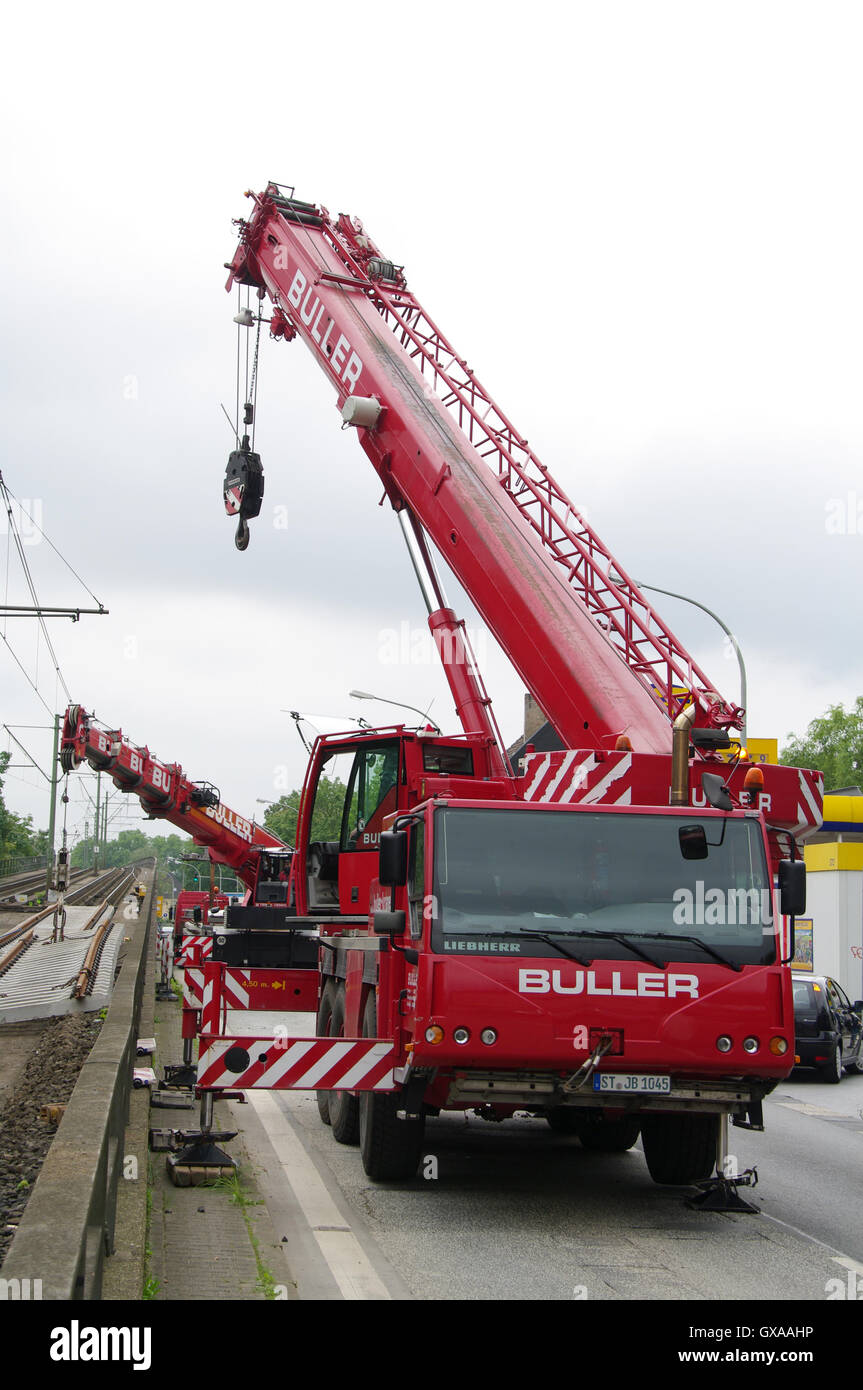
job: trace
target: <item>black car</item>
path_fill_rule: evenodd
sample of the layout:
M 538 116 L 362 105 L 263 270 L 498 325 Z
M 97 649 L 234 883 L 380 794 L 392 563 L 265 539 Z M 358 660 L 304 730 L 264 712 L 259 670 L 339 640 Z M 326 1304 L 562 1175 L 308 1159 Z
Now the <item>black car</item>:
M 825 1082 L 838 1083 L 842 1077 L 843 1068 L 859 1072 L 863 1071 L 863 1000 L 852 1004 L 839 984 L 830 977 L 808 973 L 794 973 L 793 980 L 795 1023 L 795 1061 L 798 1066 L 816 1068 Z

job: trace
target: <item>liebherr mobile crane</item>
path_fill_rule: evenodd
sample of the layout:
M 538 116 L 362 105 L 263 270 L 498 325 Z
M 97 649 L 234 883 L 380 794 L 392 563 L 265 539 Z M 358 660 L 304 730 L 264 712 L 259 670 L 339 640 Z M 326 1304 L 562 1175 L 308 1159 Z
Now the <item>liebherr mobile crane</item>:
M 267 297 L 273 339 L 303 338 L 332 383 L 344 425 L 354 428 L 402 525 L 461 726 L 457 736 L 402 725 L 317 739 L 305 778 L 286 904 L 272 928 L 252 931 L 243 909 L 230 908 L 205 973 L 197 1080 L 204 1099 L 227 1089 L 315 1089 L 321 1116 L 341 1143 L 360 1142 L 364 1167 L 373 1180 L 410 1176 L 418 1163 L 426 1117 L 445 1109 L 473 1109 L 490 1120 L 528 1109 L 596 1151 L 623 1151 L 641 1137 L 649 1168 L 658 1183 L 696 1182 L 724 1172 L 726 1121 L 760 1129 L 763 1098 L 793 1065 L 793 1027 L 785 919 L 802 910 L 804 882 L 795 844 L 820 824 L 820 775 L 720 759 L 743 712 L 723 700 L 542 465 L 356 219 L 307 203 L 270 183 L 243 222 L 227 285 L 248 288 L 237 322 L 260 326 Z M 509 762 L 462 625 L 446 603 L 431 549 L 443 555 L 558 733 L 563 751 Z M 315 1037 L 227 1033 L 227 1009 L 252 1008 L 252 975 L 303 1003 L 312 976 L 318 1012 Z M 229 460 L 223 492 L 243 550 L 264 495 L 262 463 L 245 435 Z M 323 830 L 320 789 L 335 779 L 345 787 L 338 839 Z M 296 939 L 314 942 L 315 969 L 296 956 Z M 729 1184 L 720 1178 L 708 1199 L 731 1203 Z
M 343 424 L 355 429 L 403 529 L 462 728 L 458 737 L 405 727 L 317 739 L 303 789 L 292 877 L 293 910 L 321 930 L 317 1037 L 336 1043 L 223 1036 L 205 1015 L 199 1062 L 200 1086 L 318 1088 L 321 1117 L 341 1142 L 359 1142 L 366 1173 L 378 1179 L 412 1175 L 420 1156 L 425 1118 L 444 1109 L 472 1108 L 493 1119 L 527 1108 L 599 1151 L 624 1151 L 640 1134 L 651 1176 L 668 1184 L 717 1178 L 707 1201 L 740 1201 L 723 1180 L 726 1122 L 761 1129 L 763 1098 L 792 1067 L 794 1031 L 789 972 L 781 960 L 806 894 L 797 843 L 820 824 L 821 780 L 817 773 L 722 760 L 744 712 L 723 699 L 583 518 L 406 285 L 403 268 L 383 255 L 357 219 L 297 199 L 292 189 L 272 183 L 256 195 L 229 268 L 228 289 L 238 286 L 238 323 L 261 326 L 266 299 L 272 339 L 303 339 L 334 388 Z M 462 628 L 445 599 L 431 554 L 442 554 L 559 736 L 563 752 L 528 756 L 512 770 Z M 244 550 L 264 493 L 262 464 L 245 436 L 229 460 L 224 486 L 226 511 L 239 518 L 237 546 Z M 346 788 L 339 840 L 322 842 L 316 824 L 318 789 L 335 768 Z
M 67 774 L 84 762 L 111 777 L 117 789 L 136 796 L 148 817 L 169 821 L 206 850 L 211 862 L 228 866 L 246 884 L 246 916 L 248 926 L 273 922 L 287 902 L 292 850 L 269 831 L 226 807 L 212 783 L 191 781 L 180 765 L 160 762 L 147 747 L 131 742 L 120 729 L 103 728 L 81 705 L 73 704 L 65 712 L 60 749 L 60 763 Z M 198 1014 L 203 994 L 202 966 L 212 950 L 212 924 L 208 920 L 208 909 L 228 906 L 225 894 L 179 893 L 174 922 L 174 963 L 184 968 L 183 1063 L 166 1067 L 166 1078 L 174 1085 L 194 1084 L 193 1044 L 199 1030 Z M 300 981 L 306 992 L 295 995 L 306 1007 L 315 1007 L 316 993 L 311 973 L 317 962 L 317 944 L 299 934 L 292 938 L 291 964 L 303 963 L 307 968 Z M 255 993 L 259 1007 L 268 1008 L 267 979 Z
M 223 805 L 218 791 L 212 783 L 190 780 L 180 764 L 167 764 L 157 760 L 148 747 L 132 743 L 120 729 L 105 729 L 81 705 L 73 704 L 66 709 L 60 744 L 60 764 L 67 774 L 85 761 L 95 770 L 105 772 L 120 790 L 137 796 L 147 816 L 167 820 L 194 838 L 195 843 L 205 848 L 213 862 L 227 865 L 247 885 L 253 902 L 285 901 L 292 850 L 269 831 Z M 282 889 L 271 887 L 282 878 Z

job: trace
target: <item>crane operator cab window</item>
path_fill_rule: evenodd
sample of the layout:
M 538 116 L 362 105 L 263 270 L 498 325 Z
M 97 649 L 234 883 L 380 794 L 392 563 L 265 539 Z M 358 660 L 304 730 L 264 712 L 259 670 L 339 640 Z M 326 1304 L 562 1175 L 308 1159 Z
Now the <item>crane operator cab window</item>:
M 360 872 L 354 884 L 347 889 L 347 901 L 341 905 L 344 912 L 364 912 L 368 905 L 368 883 L 376 873 L 381 829 L 384 817 L 397 809 L 397 789 L 399 773 L 399 740 L 335 750 L 327 760 L 318 779 L 311 819 L 307 867 L 309 909 L 339 910 L 340 857 L 347 855 L 369 855 L 369 873 Z
M 255 891 L 254 903 L 264 905 L 287 905 L 291 857 L 291 852 L 277 852 L 261 853 Z

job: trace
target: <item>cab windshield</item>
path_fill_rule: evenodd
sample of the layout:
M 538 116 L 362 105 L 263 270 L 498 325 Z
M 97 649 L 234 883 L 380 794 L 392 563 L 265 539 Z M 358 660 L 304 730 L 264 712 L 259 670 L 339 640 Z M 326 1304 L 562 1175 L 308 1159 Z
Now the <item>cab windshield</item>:
M 590 957 L 632 959 L 632 951 L 615 936 L 642 942 L 642 948 L 667 956 L 672 947 L 657 938 L 691 936 L 740 964 L 776 959 L 771 887 L 759 824 L 752 819 L 581 811 L 440 808 L 435 812 L 433 949 L 444 951 L 494 951 L 538 955 L 560 953 L 555 941 Z M 707 857 L 684 858 L 679 832 L 681 827 L 704 827 Z M 674 960 L 704 959 L 704 951 L 692 943 L 674 942 Z

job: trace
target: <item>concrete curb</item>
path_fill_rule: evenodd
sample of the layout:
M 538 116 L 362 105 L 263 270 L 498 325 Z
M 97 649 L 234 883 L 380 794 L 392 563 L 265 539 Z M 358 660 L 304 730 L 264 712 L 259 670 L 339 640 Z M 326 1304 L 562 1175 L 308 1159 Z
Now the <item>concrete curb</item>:
M 148 889 L 145 907 L 128 932 L 127 947 L 102 1030 L 81 1072 L 2 1269 L 4 1281 L 40 1280 L 43 1300 L 92 1300 L 100 1298 L 106 1253 L 114 1248 L 117 1193 L 122 1181 L 125 1127 L 130 1100 L 154 902 L 152 868 L 140 874 Z M 142 1179 L 146 1188 L 146 1162 Z

